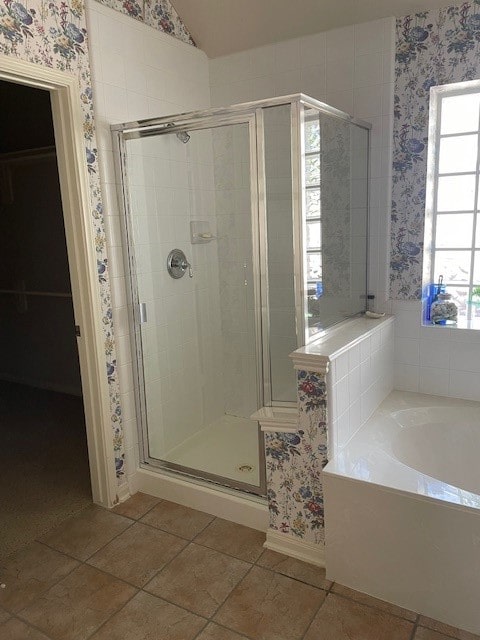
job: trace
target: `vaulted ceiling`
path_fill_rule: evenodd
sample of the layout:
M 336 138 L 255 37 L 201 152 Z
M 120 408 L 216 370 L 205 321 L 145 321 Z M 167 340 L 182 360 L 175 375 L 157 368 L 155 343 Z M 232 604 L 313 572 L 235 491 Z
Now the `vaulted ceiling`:
M 186 25 L 199 47 L 206 52 L 209 57 L 214 57 L 339 27 L 386 17 L 406 15 L 413 12 L 442 7 L 462 3 L 448 0 L 170 0 Z

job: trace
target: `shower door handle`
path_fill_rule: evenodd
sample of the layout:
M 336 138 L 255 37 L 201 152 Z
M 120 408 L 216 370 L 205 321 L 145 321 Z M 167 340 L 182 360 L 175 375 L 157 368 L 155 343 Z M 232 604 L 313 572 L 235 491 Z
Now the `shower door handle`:
M 138 312 L 138 319 L 139 324 L 145 324 L 147 321 L 147 308 L 146 303 L 139 303 Z

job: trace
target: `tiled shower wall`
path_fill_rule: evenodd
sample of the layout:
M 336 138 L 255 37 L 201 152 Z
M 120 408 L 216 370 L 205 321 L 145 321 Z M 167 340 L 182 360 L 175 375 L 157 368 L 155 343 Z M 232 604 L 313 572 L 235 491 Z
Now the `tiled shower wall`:
M 109 124 L 113 123 L 164 115 L 208 107 L 210 102 L 208 80 L 208 63 L 204 53 L 96 2 L 90 0 L 87 4 L 93 78 L 93 88 L 98 140 L 102 190 L 105 201 L 105 219 L 110 267 L 114 321 L 116 330 L 117 356 L 125 434 L 126 464 L 131 490 L 135 490 L 134 480 L 138 457 L 138 442 L 135 416 L 134 393 L 124 266 L 122 251 L 121 224 L 116 196 L 116 182 Z M 185 242 L 191 212 L 179 206 L 177 210 L 173 205 L 170 211 L 178 224 L 169 230 L 171 241 Z M 192 306 L 182 305 L 183 312 L 189 313 L 192 326 L 194 322 Z M 167 357 L 164 370 L 166 378 L 174 374 Z M 172 351 L 172 362 L 180 362 L 175 358 L 184 352 L 178 348 L 175 355 Z M 185 195 L 189 190 L 186 184 L 176 191 Z M 174 390 L 179 395 L 184 388 L 183 384 Z M 184 204 L 190 203 L 189 198 L 182 197 Z M 155 194 L 155 203 L 160 195 L 158 190 Z M 168 325 L 163 323 L 168 333 Z
M 328 103 L 372 124 L 370 169 L 371 221 L 369 242 L 370 246 L 369 290 L 376 295 L 376 308 L 384 310 L 388 294 L 388 272 L 386 268 L 389 238 L 391 164 L 393 116 L 394 48 L 395 19 L 390 18 L 315 34 L 210 60 L 211 97 L 213 106 L 222 106 L 240 102 L 301 92 Z
M 216 128 L 207 134 L 213 139 L 215 203 L 217 238 L 211 245 L 218 257 L 217 270 L 220 289 L 219 312 L 221 327 L 217 335 L 222 347 L 221 378 L 224 387 L 218 387 L 217 396 L 224 398 L 224 410 L 227 414 L 247 418 L 258 409 L 257 390 L 255 308 L 252 256 L 252 227 L 251 208 L 249 128 L 247 124 L 237 124 Z

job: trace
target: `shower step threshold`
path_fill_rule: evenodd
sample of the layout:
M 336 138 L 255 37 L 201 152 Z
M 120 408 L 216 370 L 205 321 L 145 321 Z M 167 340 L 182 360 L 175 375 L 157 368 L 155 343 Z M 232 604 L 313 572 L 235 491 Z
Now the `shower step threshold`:
M 258 421 L 263 432 L 274 432 L 295 433 L 298 429 L 298 408 L 282 407 L 263 407 L 251 415 L 251 419 Z

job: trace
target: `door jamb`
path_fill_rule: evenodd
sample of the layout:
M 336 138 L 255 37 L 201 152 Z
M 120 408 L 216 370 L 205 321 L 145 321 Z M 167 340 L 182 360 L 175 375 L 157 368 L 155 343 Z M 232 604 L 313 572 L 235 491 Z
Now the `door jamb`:
M 0 79 L 50 91 L 66 238 L 71 281 L 75 323 L 81 327 L 81 337 L 77 339 L 82 385 L 93 502 L 108 508 L 118 501 L 109 392 L 106 370 L 102 313 L 96 263 L 94 232 L 91 216 L 90 192 L 85 157 L 85 142 L 83 134 L 83 117 L 81 109 L 78 80 L 75 76 L 8 56 L 0 55 Z

